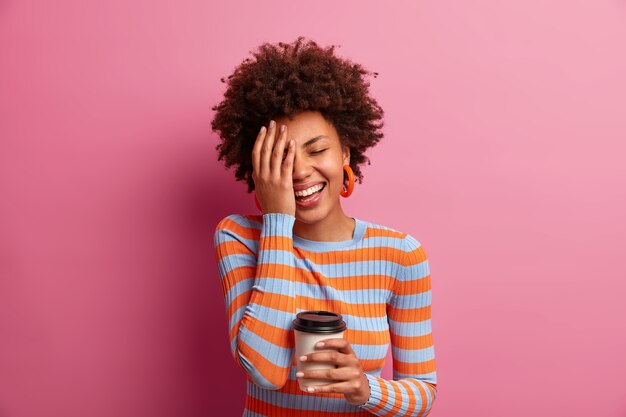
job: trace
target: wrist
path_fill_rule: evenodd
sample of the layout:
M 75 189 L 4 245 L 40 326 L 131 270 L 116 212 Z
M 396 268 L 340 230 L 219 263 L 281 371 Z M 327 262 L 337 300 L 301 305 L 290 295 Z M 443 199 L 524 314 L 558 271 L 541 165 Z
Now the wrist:
M 368 402 L 371 394 L 371 390 L 369 385 L 369 381 L 364 373 L 362 373 L 361 378 L 362 382 L 360 386 L 359 393 L 346 399 L 351 405 L 359 406 L 363 405 Z

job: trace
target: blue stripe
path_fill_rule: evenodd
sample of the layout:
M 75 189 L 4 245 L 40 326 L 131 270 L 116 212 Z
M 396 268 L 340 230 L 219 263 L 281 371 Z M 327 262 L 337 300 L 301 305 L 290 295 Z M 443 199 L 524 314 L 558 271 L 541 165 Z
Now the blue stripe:
M 407 413 L 409 404 L 409 402 L 403 400 L 407 398 L 408 394 L 408 393 L 404 385 L 399 383 L 396 381 L 390 381 L 390 383 L 394 385 L 399 389 L 401 393 L 401 397 L 400 398 L 402 399 L 400 407 L 398 411 L 394 416 L 403 416 Z
M 368 249 L 370 250 L 378 248 L 383 249 L 390 248 L 400 250 L 404 250 L 404 238 L 372 236 L 363 238 L 358 247 L 358 250 L 363 249 Z M 255 239 L 248 239 L 236 234 L 234 231 L 227 229 L 219 229 L 215 232 L 220 234 L 219 241 L 215 242 L 215 246 L 220 243 L 226 241 L 236 241 L 244 243 L 249 248 L 254 248 L 255 252 L 258 250 L 259 241 Z M 261 230 L 261 224 L 250 221 L 249 223 L 239 220 L 235 222 L 244 227 Z M 353 250 L 356 248 L 350 247 L 345 250 Z M 341 249 L 337 249 L 337 251 L 341 251 Z
M 400 250 L 404 250 L 404 239 L 400 238 L 392 237 L 386 237 L 374 236 L 372 237 L 365 237 L 362 241 L 362 245 L 359 245 L 359 248 L 375 248 L 379 247 L 384 249 L 385 248 L 391 248 Z
M 244 355 L 238 352 L 239 357 L 243 367 L 253 380 L 257 383 L 262 386 L 266 389 L 277 389 L 278 387 L 270 383 L 252 364 Z
M 315 284 L 296 282 L 296 293 L 301 296 L 315 299 L 321 301 L 337 300 L 349 305 L 358 305 L 372 303 L 385 304 L 390 291 L 381 289 L 349 290 L 337 290 L 330 286 L 322 286 Z M 290 292 L 292 281 L 279 278 L 257 278 L 251 277 L 238 282 L 229 289 L 225 297 L 227 306 L 237 297 L 256 288 L 262 288 L 264 292 L 289 296 Z M 410 308 L 423 307 L 417 302 L 413 302 L 414 304 L 406 308 Z
M 424 292 L 415 294 L 405 295 L 395 295 L 393 304 L 394 308 L 401 309 L 412 309 L 425 307 L 431 305 L 431 296 L 432 298 L 431 290 L 429 290 Z
M 424 278 L 430 274 L 428 260 L 423 261 L 409 266 L 404 267 L 404 271 L 402 277 L 402 281 L 410 281 Z
M 423 336 L 431 333 L 431 320 L 429 319 L 423 321 L 415 322 L 397 322 L 387 317 L 389 323 L 389 327 L 394 334 L 401 336 L 407 336 L 411 337 L 416 336 Z
M 219 234 L 215 241 L 215 247 L 222 243 L 231 241 L 244 244 L 246 247 L 256 253 L 258 252 L 259 241 L 252 239 L 247 239 L 238 235 L 235 235 L 235 233 L 229 230 L 221 229 L 216 232 Z
M 387 390 L 387 402 L 383 408 L 381 410 L 385 412 L 385 413 L 390 412 L 395 404 L 396 401 L 395 392 L 390 382 L 386 380 L 382 379 L 382 383 L 386 384 Z M 401 403 L 401 399 L 399 399 L 398 402 Z
M 276 263 L 286 265 L 292 265 L 290 260 L 295 259 L 295 266 L 309 273 L 312 271 L 321 273 L 325 276 L 331 278 L 341 278 L 359 275 L 370 275 L 374 274 L 387 275 L 393 277 L 402 265 L 397 263 L 385 260 L 375 260 L 348 262 L 333 264 L 317 264 L 308 259 L 297 258 L 289 251 L 270 249 L 260 251 L 259 258 L 272 259 L 272 263 Z M 229 255 L 232 256 L 240 256 L 238 255 Z
M 352 315 L 341 313 L 342 316 L 348 328 L 349 329 L 361 331 L 383 331 L 388 329 L 387 316 L 375 317 L 364 317 Z
M 242 417 L 268 417 L 265 415 L 259 414 L 252 411 L 246 408 L 244 409 L 244 413 Z M 247 382 L 251 385 L 253 385 L 248 380 Z
M 393 373 L 393 378 L 395 379 L 406 378 L 410 378 L 415 379 L 419 381 L 423 381 L 428 382 L 432 384 L 436 384 L 436 371 L 426 374 L 405 374 L 394 370 Z M 423 388 L 426 389 L 426 387 Z
M 426 348 L 420 349 L 411 350 L 403 349 L 392 346 L 392 354 L 394 358 L 400 361 L 408 363 L 418 363 L 428 361 L 434 359 L 434 347 L 432 346 Z
M 239 267 L 248 266 L 255 266 L 257 263 L 257 259 L 255 255 L 251 254 L 234 254 L 223 256 L 218 262 L 218 266 L 220 270 L 220 275 L 222 280 L 226 274 Z
M 384 289 L 341 290 L 329 286 L 297 282 L 296 285 L 296 290 L 299 295 L 320 300 L 340 300 L 348 304 L 385 303 L 391 291 Z
M 385 275 L 393 277 L 400 267 L 400 264 L 384 260 L 374 260 L 349 262 L 334 264 L 322 264 L 318 265 L 308 260 L 304 261 L 300 259 L 296 259 L 296 266 L 308 271 L 318 272 L 329 278 L 345 278 L 363 275 Z
M 349 413 L 353 413 L 357 408 L 346 402 L 344 398 L 339 398 L 325 397 L 322 402 L 319 397 L 304 393 L 300 394 L 290 394 L 277 391 L 269 391 L 253 385 L 248 385 L 248 391 L 249 395 L 257 399 L 280 407 L 291 408 L 296 412 L 298 410 L 321 411 L 328 411 Z
M 415 398 L 416 404 L 415 403 L 414 413 L 418 413 L 422 406 L 423 400 L 420 393 L 418 388 L 414 383 L 407 381 L 406 381 L 410 388 L 411 395 Z M 423 415 L 427 415 L 426 411 Z M 427 394 L 428 397 L 428 391 L 426 394 Z
M 357 358 L 365 360 L 376 360 L 385 358 L 387 354 L 388 349 L 388 345 L 373 345 L 355 344 L 351 344 L 351 346 L 354 351 Z
M 255 280 L 254 276 L 250 278 L 244 279 L 238 282 L 229 289 L 225 296 L 226 304 L 227 306 L 231 304 L 234 299 L 243 294 L 251 290 L 253 286 Z
M 273 364 L 279 367 L 287 367 L 293 361 L 294 349 L 288 349 L 274 344 L 268 341 L 247 329 L 242 327 L 240 330 L 239 339 L 262 356 Z M 274 359 L 282 360 L 284 362 L 276 362 Z
M 296 282 L 296 293 L 301 296 L 306 297 L 313 298 L 320 301 L 326 301 L 333 300 L 342 301 L 347 304 L 357 305 L 371 303 L 377 303 L 384 304 L 390 292 L 389 290 L 368 289 L 362 290 L 337 290 L 330 286 L 322 286 L 315 284 Z M 238 282 L 230 288 L 226 295 L 226 299 L 228 304 L 243 293 L 248 292 L 254 289 L 262 288 L 264 292 L 289 296 L 290 293 L 292 281 L 279 278 L 257 278 L 251 277 Z
M 233 214 L 226 217 L 228 218 L 239 225 L 243 227 L 256 229 L 260 231 L 262 227 L 262 223 L 257 222 L 253 220 L 247 218 L 242 215 L 238 214 Z
M 241 307 L 233 314 L 233 317 L 243 310 L 244 310 L 241 315 L 242 318 L 246 308 L 249 308 L 251 317 L 260 320 L 260 317 L 265 317 L 262 321 L 273 326 L 288 330 L 292 330 L 293 326 L 292 322 L 295 317 L 292 313 L 288 313 L 280 310 L 274 309 L 258 305 L 248 304 Z M 229 330 L 231 330 L 236 322 L 234 319 L 229 324 Z
M 292 251 L 284 250 L 268 249 L 264 249 L 259 251 L 258 256 L 258 264 L 276 264 L 289 266 L 293 266 L 296 258 Z
M 425 412 L 427 416 L 427 414 L 429 411 L 433 404 L 434 399 L 432 397 L 430 393 L 430 390 L 426 387 L 424 387 L 424 390 L 426 394 L 427 399 L 425 400 L 427 401 L 426 406 Z M 419 380 L 418 383 L 420 383 Z
M 370 372 L 368 371 L 364 372 L 368 380 L 371 390 L 372 394 L 366 403 L 367 407 L 362 407 L 366 409 L 380 405 L 380 399 L 376 398 L 380 395 L 378 394 L 381 390 L 379 381 L 380 375 L 380 370 L 376 373 Z

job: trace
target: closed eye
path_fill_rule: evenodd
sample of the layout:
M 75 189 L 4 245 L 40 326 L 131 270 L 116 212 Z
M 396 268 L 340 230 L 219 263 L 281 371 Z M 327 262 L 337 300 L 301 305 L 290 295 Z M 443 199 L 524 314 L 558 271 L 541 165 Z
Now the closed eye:
M 312 154 L 320 154 L 328 149 L 328 148 L 318 150 L 309 152 Z M 287 155 L 287 151 L 285 150 L 282 158 L 283 160 L 285 159 Z

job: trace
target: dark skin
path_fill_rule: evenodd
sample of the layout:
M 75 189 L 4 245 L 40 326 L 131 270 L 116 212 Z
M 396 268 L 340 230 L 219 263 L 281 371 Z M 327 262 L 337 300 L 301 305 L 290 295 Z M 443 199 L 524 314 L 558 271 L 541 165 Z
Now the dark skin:
M 337 351 L 327 352 L 316 352 L 301 356 L 299 359 L 303 362 L 313 362 L 330 363 L 336 366 L 335 368 L 327 369 L 309 370 L 297 372 L 296 376 L 300 379 L 310 378 L 313 379 L 327 379 L 330 384 L 313 386 L 308 388 L 308 392 L 323 393 L 342 393 L 347 402 L 354 405 L 360 405 L 365 403 L 369 399 L 370 393 L 369 383 L 363 371 L 359 361 L 351 347 L 348 341 L 342 338 L 330 338 L 317 343 L 316 348 L 333 349 Z M 320 347 L 319 343 L 324 343 Z
M 312 136 L 319 134 L 322 129 L 328 129 L 319 115 L 310 112 L 299 115 L 293 122 L 284 121 L 293 127 L 296 134 L 294 139 L 288 140 L 288 125 L 281 131 L 282 124 L 272 123 L 267 128 L 263 126 L 259 132 L 252 152 L 253 174 L 257 196 L 264 213 L 282 213 L 307 220 L 301 223 L 303 232 L 316 236 L 338 230 L 343 234 L 340 236 L 331 236 L 326 239 L 342 240 L 351 239 L 354 227 L 352 221 L 347 221 L 338 202 L 343 174 L 343 164 L 349 162 L 349 151 L 341 147 L 338 139 L 326 130 L 330 138 L 326 140 L 323 153 L 316 153 L 304 147 L 304 143 Z M 309 387 L 309 392 L 322 393 L 342 393 L 347 402 L 354 405 L 364 404 L 370 397 L 370 387 L 359 361 L 347 340 L 342 338 L 331 338 L 320 341 L 325 344 L 316 348 L 334 349 L 330 352 L 315 352 L 302 356 L 299 360 L 309 362 L 321 362 L 334 365 L 332 369 L 310 370 L 296 373 L 298 378 L 323 379 L 328 380 L 328 384 Z M 300 181 L 304 183 L 312 180 L 329 182 L 329 196 L 314 213 L 304 212 L 300 213 L 296 207 L 293 185 Z

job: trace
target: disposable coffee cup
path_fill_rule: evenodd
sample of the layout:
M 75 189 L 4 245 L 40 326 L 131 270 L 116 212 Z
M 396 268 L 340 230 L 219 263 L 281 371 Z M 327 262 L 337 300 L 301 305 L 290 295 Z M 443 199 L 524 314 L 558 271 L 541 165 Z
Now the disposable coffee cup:
M 304 311 L 297 314 L 293 322 L 295 337 L 295 352 L 297 364 L 297 371 L 303 371 L 317 369 L 332 369 L 336 367 L 333 363 L 313 362 L 301 362 L 299 357 L 314 352 L 331 352 L 337 349 L 321 349 L 315 348 L 315 344 L 325 339 L 334 338 L 342 338 L 347 326 L 340 314 L 334 313 L 327 311 Z M 301 378 L 297 380 L 299 381 L 300 390 L 306 391 L 307 387 L 317 385 L 327 385 L 333 382 L 326 379 L 317 379 Z

